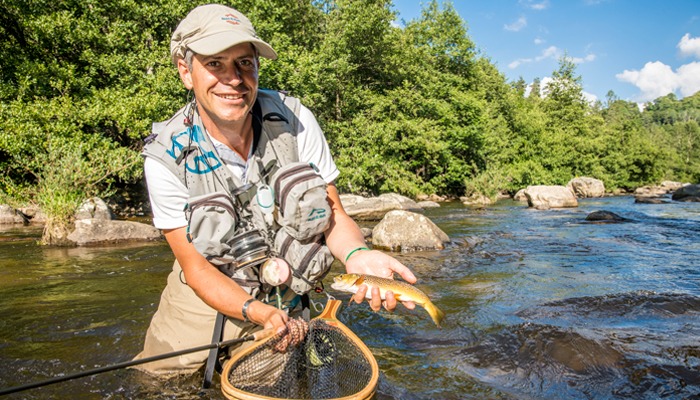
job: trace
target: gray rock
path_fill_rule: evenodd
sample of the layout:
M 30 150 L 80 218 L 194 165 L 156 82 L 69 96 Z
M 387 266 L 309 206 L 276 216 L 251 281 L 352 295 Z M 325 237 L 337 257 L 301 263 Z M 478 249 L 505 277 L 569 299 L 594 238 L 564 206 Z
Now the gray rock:
M 161 231 L 151 225 L 130 221 L 122 221 L 98 219 L 94 218 L 92 219 L 83 219 L 75 221 L 75 230 L 68 235 L 67 239 L 78 245 L 84 245 L 104 243 L 112 243 L 134 241 L 145 241 L 161 239 Z
M 464 196 L 465 197 L 460 197 L 460 201 L 465 205 L 476 206 L 482 206 L 494 204 L 494 201 L 490 198 L 484 195 L 478 194 L 474 194 L 468 197 Z
M 420 201 L 416 204 L 423 209 L 432 208 L 439 208 L 440 206 L 440 204 L 436 202 L 428 200 L 424 200 L 426 201 Z
M 396 251 L 407 252 L 421 250 L 437 250 L 444 249 L 446 243 L 450 241 L 449 237 L 435 224 L 423 215 L 407 211 L 395 210 L 387 213 L 383 219 L 374 227 L 372 235 L 372 241 L 373 247 Z
M 101 199 L 97 197 L 93 197 L 84 201 L 78 208 L 75 215 L 75 220 L 90 219 L 95 219 L 110 220 L 114 219 L 114 215 L 106 203 Z
M 668 193 L 669 189 L 664 187 L 656 186 L 644 186 L 638 188 L 634 190 L 635 197 L 657 197 L 662 196 Z
M 47 218 L 45 213 L 36 205 L 24 207 L 17 209 L 20 211 L 27 217 L 28 217 L 31 223 L 36 223 L 41 224 L 46 223 Z
M 562 186 L 557 186 L 537 185 L 535 186 L 528 186 L 525 191 L 529 207 L 533 207 L 540 210 L 544 210 L 552 208 L 578 207 L 578 202 L 576 197 L 572 191 L 566 187 Z
M 636 196 L 635 199 L 635 203 L 642 204 L 667 204 L 668 202 L 659 197 L 643 196 Z
M 525 194 L 525 189 L 520 189 L 513 197 L 513 201 L 527 202 L 527 197 Z
M 423 209 L 414 201 L 406 197 L 393 193 L 387 194 L 383 194 L 377 197 L 367 198 L 358 195 L 344 194 L 340 196 L 341 202 L 345 210 L 349 216 L 357 220 L 365 220 L 369 221 L 382 219 L 389 211 L 396 210 L 403 210 L 419 212 Z
M 595 211 L 589 214 L 585 219 L 586 221 L 603 223 L 622 222 L 629 220 L 616 214 L 612 212 L 603 210 L 598 210 L 600 211 Z
M 25 223 L 25 219 L 19 214 L 18 214 L 16 210 L 10 206 L 5 204 L 0 204 L 0 224 L 21 224 Z
M 691 185 L 686 185 L 678 189 L 674 192 L 672 196 L 672 200 L 677 201 L 698 201 L 693 198 L 700 198 L 700 184 L 689 184 Z
M 605 194 L 605 188 L 604 184 L 601 180 L 589 177 L 577 177 L 567 182 L 567 187 L 579 198 L 592 198 L 603 197 Z

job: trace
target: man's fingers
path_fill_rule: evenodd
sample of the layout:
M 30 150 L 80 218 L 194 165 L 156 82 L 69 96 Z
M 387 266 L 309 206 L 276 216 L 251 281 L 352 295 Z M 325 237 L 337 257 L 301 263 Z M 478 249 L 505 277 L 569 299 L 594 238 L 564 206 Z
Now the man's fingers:
M 378 287 L 372 287 L 371 289 L 372 299 L 370 300 L 370 304 L 371 308 L 375 311 L 379 311 L 381 309 L 382 305 L 382 300 L 380 295 L 380 291 Z
M 392 291 L 387 291 L 385 295 L 385 305 L 384 303 L 385 308 L 389 311 L 391 311 L 395 309 L 397 303 L 394 295 Z
M 360 285 L 357 292 L 353 295 L 352 300 L 356 301 L 355 302 L 355 303 L 360 304 L 364 301 L 368 288 L 366 285 Z

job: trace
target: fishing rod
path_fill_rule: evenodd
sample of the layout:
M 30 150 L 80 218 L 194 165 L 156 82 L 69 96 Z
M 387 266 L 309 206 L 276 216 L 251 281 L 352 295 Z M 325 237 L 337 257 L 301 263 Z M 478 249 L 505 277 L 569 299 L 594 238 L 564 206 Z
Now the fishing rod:
M 257 341 L 269 337 L 275 333 L 275 329 L 269 328 L 240 338 L 227 340 L 191 348 L 153 356 L 141 359 L 127 361 L 90 370 L 50 379 L 38 382 L 21 385 L 4 389 L 0 389 L 0 396 L 14 393 L 48 385 L 97 374 L 123 368 L 178 356 L 182 355 L 215 348 L 221 348 L 249 341 Z

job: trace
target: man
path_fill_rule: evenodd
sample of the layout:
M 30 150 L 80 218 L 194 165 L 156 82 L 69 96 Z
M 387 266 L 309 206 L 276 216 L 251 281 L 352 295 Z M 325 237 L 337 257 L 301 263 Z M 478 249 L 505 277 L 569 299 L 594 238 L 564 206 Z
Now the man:
M 348 272 L 390 277 L 397 273 L 413 284 L 416 279 L 409 269 L 395 259 L 381 252 L 368 249 L 359 228 L 343 209 L 333 181 L 339 174 L 319 126 L 311 112 L 292 98 L 258 88 L 259 56 L 274 60 L 277 55 L 269 44 L 258 38 L 250 21 L 237 10 L 221 5 L 206 5 L 194 8 L 178 26 L 171 39 L 171 55 L 184 85 L 195 98 L 166 123 L 154 124 L 154 133 L 144 149 L 146 178 L 152 205 L 155 226 L 161 229 L 177 260 L 146 335 L 144 348 L 137 359 L 201 345 L 210 342 L 217 312 L 227 316 L 223 340 L 236 338 L 262 328 L 272 328 L 281 333 L 289 322 L 288 312 L 295 308 L 299 293 L 308 290 L 318 276 L 304 276 L 309 263 L 299 266 L 290 261 L 294 276 L 277 288 L 261 283 L 260 262 L 238 257 L 241 247 L 260 245 L 268 256 L 282 255 L 290 242 L 303 250 L 313 240 L 324 245 L 323 249 L 344 262 Z M 280 172 L 296 162 L 318 171 L 324 187 L 323 204 L 312 207 L 311 230 L 318 229 L 320 241 L 311 233 L 303 237 L 292 237 L 288 232 L 297 233 L 278 218 L 285 211 L 281 206 L 273 213 L 265 210 L 264 193 L 273 193 L 271 183 L 281 181 Z M 142 365 L 141 369 L 158 374 L 195 372 L 206 358 L 206 351 Z M 390 292 L 383 303 L 375 286 L 370 306 L 377 312 L 382 306 L 391 311 L 396 307 L 396 300 Z M 331 265 L 320 250 L 312 265 L 322 277 Z M 354 297 L 361 304 L 368 288 L 364 285 Z

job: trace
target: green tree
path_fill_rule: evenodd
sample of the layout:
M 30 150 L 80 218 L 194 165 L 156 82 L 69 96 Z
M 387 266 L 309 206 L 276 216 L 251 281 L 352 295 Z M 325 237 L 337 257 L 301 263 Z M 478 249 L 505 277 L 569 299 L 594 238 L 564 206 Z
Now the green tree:
M 185 6 L 163 1 L 144 3 L 133 1 L 86 1 L 82 2 L 20 1 L 9 0 L 0 5 L 0 13 L 5 22 L 0 30 L 4 39 L 0 45 L 0 55 L 4 61 L 0 70 L 0 116 L 5 122 L 0 129 L 0 168 L 4 176 L 0 183 L 0 192 L 36 202 L 46 211 L 48 219 L 43 240 L 48 243 L 60 243 L 68 230 L 72 215 L 82 200 L 93 195 L 108 195 L 114 183 L 134 181 L 141 176 L 139 152 L 141 139 L 147 133 L 152 121 L 173 110 L 177 84 L 176 75 L 169 65 L 167 51 L 170 33 L 178 17 L 185 12 Z

